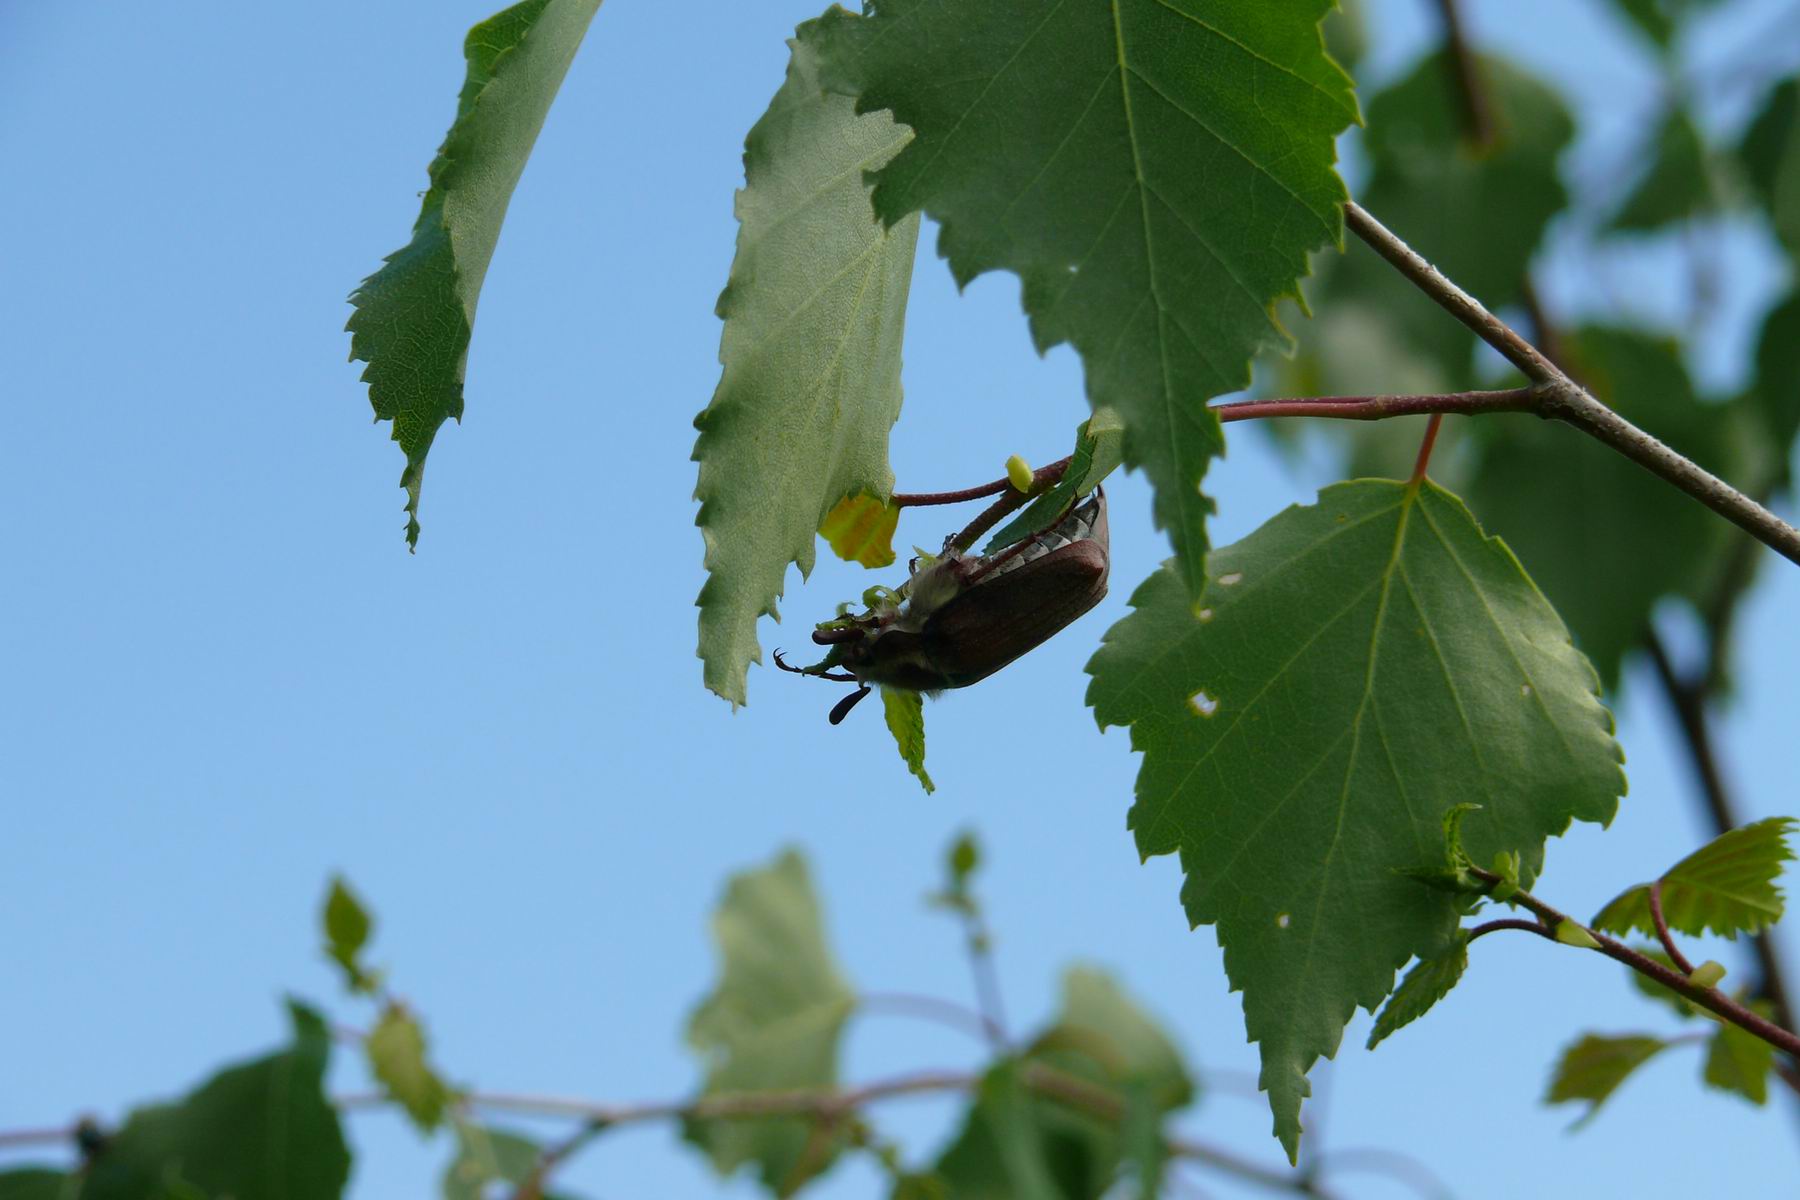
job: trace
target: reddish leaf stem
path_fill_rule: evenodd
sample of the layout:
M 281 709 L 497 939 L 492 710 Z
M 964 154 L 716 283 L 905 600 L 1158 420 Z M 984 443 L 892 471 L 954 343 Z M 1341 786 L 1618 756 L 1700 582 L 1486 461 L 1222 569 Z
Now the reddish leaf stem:
M 1694 967 L 1677 946 L 1668 927 L 1662 904 L 1662 891 L 1663 881 L 1659 878 L 1648 886 L 1648 902 L 1654 928 L 1661 944 L 1675 966 L 1685 975 L 1691 975 Z
M 1424 480 L 1431 456 L 1440 428 L 1443 417 L 1442 412 L 1434 412 L 1429 419 L 1417 456 L 1411 477 L 1411 482 L 1418 483 Z
M 1008 491 L 1017 492 L 1008 476 L 967 489 L 934 493 L 895 493 L 889 502 L 896 508 L 947 505 L 1004 493 Z M 1047 486 L 1059 480 L 1071 461 L 1069 456 L 1040 468 L 1033 476 L 1033 492 L 1037 489 L 1041 481 Z
M 1407 395 L 1370 395 L 1246 400 L 1208 406 L 1225 423 L 1241 420 L 1289 417 L 1305 417 L 1371 421 L 1410 415 L 1456 413 L 1473 415 L 1502 412 L 1535 412 L 1539 402 L 1532 387 L 1499 390 Z

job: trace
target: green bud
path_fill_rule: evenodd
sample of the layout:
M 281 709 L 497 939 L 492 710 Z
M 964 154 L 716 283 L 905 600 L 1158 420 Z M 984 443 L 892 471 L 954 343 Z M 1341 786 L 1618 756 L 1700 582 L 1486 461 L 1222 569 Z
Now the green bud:
M 1570 919 L 1565 918 L 1556 926 L 1555 933 L 1556 940 L 1564 944 L 1584 949 L 1600 949 L 1600 944 L 1586 928 Z
M 1687 977 L 1690 983 L 1703 988 L 1714 988 L 1728 973 L 1723 965 L 1713 960 L 1707 960 L 1692 970 Z
M 1014 488 L 1021 493 L 1028 493 L 1034 481 L 1034 473 L 1022 457 L 1016 454 L 1009 457 L 1006 462 L 1006 470 L 1009 480 Z

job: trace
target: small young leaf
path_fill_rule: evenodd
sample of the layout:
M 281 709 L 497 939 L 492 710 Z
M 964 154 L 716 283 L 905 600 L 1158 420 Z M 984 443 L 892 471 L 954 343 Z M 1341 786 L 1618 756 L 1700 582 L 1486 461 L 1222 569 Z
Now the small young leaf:
M 1213 552 L 1201 613 L 1192 611 L 1178 576 L 1166 569 L 1148 579 L 1090 664 L 1089 700 L 1101 725 L 1127 725 L 1143 760 L 1128 821 L 1143 856 L 1179 852 L 1185 877 L 1182 899 L 1191 923 L 1216 925 L 1232 984 L 1242 990 L 1248 1032 L 1259 1048 L 1278 1135 L 1296 1153 L 1307 1071 L 1318 1057 L 1333 1054 L 1356 1007 L 1379 1008 L 1410 958 L 1443 955 L 1457 933 L 1463 897 L 1421 888 L 1398 870 L 1442 865 L 1445 815 L 1458 802 L 1480 802 L 1460 825 L 1461 842 L 1478 863 L 1517 853 L 1521 874 L 1536 874 L 1546 840 L 1574 820 L 1609 821 L 1624 783 L 1609 715 L 1596 698 L 1593 672 L 1505 545 L 1483 535 L 1459 500 L 1434 485 L 1357 481 L 1326 488 L 1315 506 L 1289 508 L 1239 543 Z M 1189 703 L 1201 691 L 1215 702 L 1209 716 Z
M 452 1093 L 429 1064 L 424 1033 L 416 1019 L 401 1005 L 391 1003 L 366 1039 L 365 1048 L 371 1071 L 389 1097 L 401 1105 L 421 1132 L 430 1132 L 442 1122 Z
M 601 0 L 523 0 L 471 28 L 463 45 L 468 68 L 454 121 L 429 171 L 430 183 L 409 244 L 395 253 L 351 295 L 351 357 L 368 363 L 363 374 L 377 418 L 393 421 L 392 436 L 408 457 L 400 484 L 407 490 L 408 544 L 417 544 L 419 491 L 427 453 L 443 421 L 462 416 L 464 373 L 477 302 L 511 196 L 556 93 Z
M 1069 466 L 1057 484 L 1034 501 L 990 538 L 983 552 L 990 554 L 1053 526 L 1067 514 L 1071 506 L 1101 483 L 1121 462 L 1124 429 L 1115 412 L 1102 407 L 1078 427 L 1075 446 Z
M 1441 957 L 1421 960 L 1409 971 L 1377 1016 L 1366 1045 L 1372 1051 L 1379 1043 L 1400 1029 L 1423 1016 L 1456 985 L 1467 967 L 1468 957 L 1467 937 L 1458 939 L 1453 949 Z
M 842 499 L 830 511 L 818 530 L 839 558 L 870 568 L 890 566 L 896 559 L 893 542 L 900 510 L 863 491 Z
M 927 793 L 934 792 L 935 786 L 924 768 L 925 742 L 922 694 L 911 690 L 884 686 L 881 690 L 886 723 L 909 770 L 916 776 Z
M 81 1200 L 127 1200 L 234 1197 L 250 1200 L 279 1195 L 283 1200 L 340 1200 L 348 1177 L 350 1159 L 336 1113 L 322 1091 L 331 1039 L 322 1019 L 311 1009 L 289 1002 L 295 1037 L 289 1049 L 221 1071 L 179 1102 L 140 1108 L 104 1145 L 89 1166 Z
M 543 1156 L 543 1148 L 533 1141 L 513 1133 L 463 1122 L 456 1122 L 457 1153 L 444 1172 L 441 1187 L 443 1200 L 491 1200 L 495 1197 L 517 1195 L 516 1189 L 530 1178 Z M 554 1195 L 544 1194 L 540 1200 L 558 1200 Z M 504 1190 L 496 1190 L 496 1184 L 508 1185 Z
M 1759 1106 L 1766 1102 L 1768 1078 L 1774 1064 L 1774 1049 L 1769 1043 L 1736 1025 L 1726 1023 L 1720 1025 L 1709 1041 L 1703 1076 L 1704 1082 L 1710 1086 L 1735 1093 Z M 1751 1006 L 1766 1018 L 1770 1013 L 1766 1003 Z
M 1632 1073 L 1669 1044 L 1662 1039 L 1647 1035 L 1607 1036 L 1588 1034 L 1566 1050 L 1557 1065 L 1545 1103 L 1550 1104 L 1586 1101 L 1588 1107 L 1575 1124 L 1577 1128 L 1592 1120 L 1603 1103 Z
M 1761 110 L 1751 122 L 1737 153 L 1755 195 L 1763 205 L 1775 232 L 1792 255 L 1800 255 L 1800 77 L 1789 77 L 1771 91 Z
M 1726 968 L 1715 960 L 1707 960 L 1694 968 L 1687 976 L 1689 982 L 1701 988 L 1715 988 L 1727 973 Z
M 818 905 L 803 859 L 790 849 L 769 866 L 733 877 L 712 923 L 722 959 L 719 982 L 690 1019 L 687 1037 L 706 1065 L 705 1095 L 831 1087 L 837 1083 L 838 1046 L 842 1028 L 854 1005 L 854 995 L 843 980 L 827 946 Z M 746 1163 L 756 1164 L 764 1184 L 775 1190 L 787 1180 L 808 1142 L 812 1127 L 802 1118 L 687 1121 L 683 1135 L 707 1154 L 717 1171 L 726 1175 Z M 836 1154 L 834 1149 L 813 1161 L 822 1171 Z
M 1587 929 L 1571 919 L 1566 918 L 1557 924 L 1554 931 L 1555 939 L 1559 942 L 1572 947 L 1592 950 L 1599 949 L 1600 944 Z
M 367 943 L 373 924 L 372 917 L 342 877 L 338 876 L 333 879 L 322 913 L 327 956 L 341 967 L 350 991 L 361 993 L 373 991 L 377 984 L 375 977 L 359 961 L 360 952 Z
M 756 635 L 758 618 L 775 612 L 791 562 L 806 576 L 815 562 L 815 533 L 846 495 L 890 496 L 889 433 L 901 409 L 901 346 L 918 226 L 916 217 L 887 228 L 875 220 L 863 174 L 900 150 L 912 133 L 883 112 L 857 117 L 852 100 L 822 93 L 817 73 L 817 21 L 798 30 L 784 82 L 746 138 L 737 248 L 717 310 L 725 323 L 720 345 L 721 377 L 710 404 L 695 420 L 699 511 L 708 579 L 700 594 L 700 653 L 706 686 L 735 705 L 745 702 L 747 665 L 761 657 Z
M 1755 933 L 1778 920 L 1783 912 L 1783 895 L 1775 884 L 1784 863 L 1795 857 L 1786 840 L 1797 820 L 1788 816 L 1763 819 L 1728 831 L 1679 862 L 1663 876 L 1662 908 L 1669 927 L 1692 936 L 1710 932 L 1734 939 L 1741 932 Z M 1635 930 L 1652 936 L 1656 932 L 1649 904 L 1648 884 L 1627 889 L 1607 905 L 1592 921 L 1593 927 L 1621 935 Z
M 981 857 L 979 842 L 971 832 L 965 830 L 958 835 L 951 847 L 946 858 L 951 891 L 958 894 L 966 892 L 968 883 L 980 865 Z
M 888 225 L 922 209 L 943 225 L 939 248 L 959 284 L 996 268 L 1018 273 L 1037 348 L 1069 342 L 1083 358 L 1090 403 L 1113 406 L 1126 421 L 1125 460 L 1146 472 L 1155 490 L 1154 519 L 1176 544 L 1176 572 L 1194 601 L 1205 579 L 1206 522 L 1213 505 L 1199 490 L 1209 463 L 1223 452 L 1223 432 L 1204 399 L 1248 386 L 1248 360 L 1262 347 L 1288 341 L 1272 315 L 1277 300 L 1295 294 L 1311 250 L 1341 243 L 1344 188 L 1334 169 L 1334 138 L 1358 116 L 1352 83 L 1324 52 L 1319 25 L 1332 0 L 1223 5 L 1192 0 L 1125 0 L 1045 6 L 1037 0 L 877 0 L 861 18 L 837 7 L 824 17 L 823 80 L 857 99 L 858 111 L 890 110 L 917 138 L 876 173 L 875 208 Z

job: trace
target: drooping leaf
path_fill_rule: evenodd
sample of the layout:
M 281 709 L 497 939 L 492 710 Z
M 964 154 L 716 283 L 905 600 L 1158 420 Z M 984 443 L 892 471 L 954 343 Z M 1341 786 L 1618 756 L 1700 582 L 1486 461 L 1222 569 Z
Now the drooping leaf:
M 401 483 L 407 492 L 407 543 L 417 545 L 419 491 L 427 453 L 443 421 L 462 418 L 465 365 L 480 291 L 514 189 L 556 92 L 601 0 L 523 0 L 471 28 L 464 43 L 467 70 L 454 121 L 429 170 L 430 184 L 410 241 L 351 294 L 351 358 L 368 363 L 363 373 L 377 419 L 392 421 L 392 436 L 408 457 Z
M 1097 1200 L 1125 1176 L 1133 1179 L 1139 1194 L 1149 1194 L 1164 1157 L 1163 1123 L 1167 1115 L 1191 1102 L 1195 1090 L 1181 1058 L 1166 1034 L 1102 971 L 1078 967 L 1065 974 L 1061 1010 L 1053 1023 L 1030 1042 L 1021 1058 L 1004 1060 L 991 1069 L 974 1097 L 962 1128 L 938 1160 L 932 1175 L 954 1200 L 1039 1196 L 1059 1200 Z M 1051 1072 L 1108 1098 L 1116 1112 L 1097 1113 L 1050 1091 L 1029 1087 L 1033 1073 Z
M 1759 1106 L 1767 1102 L 1768 1078 L 1774 1063 L 1774 1049 L 1769 1043 L 1734 1024 L 1721 1023 L 1710 1039 L 1703 1074 L 1703 1081 L 1709 1086 L 1734 1093 Z M 1766 1019 L 1773 1010 L 1765 1002 L 1752 1005 Z
M 365 1048 L 371 1072 L 390 1098 L 402 1106 L 419 1130 L 428 1132 L 436 1128 L 444 1118 L 452 1093 L 429 1063 L 423 1029 L 413 1015 L 400 1004 L 390 1004 L 366 1039 Z
M 377 985 L 377 978 L 360 962 L 360 953 L 368 941 L 373 925 L 372 917 L 341 876 L 333 878 L 321 916 L 327 956 L 343 970 L 347 987 L 354 992 L 364 993 L 372 991 Z
M 1610 222 L 1611 229 L 1624 232 L 1650 232 L 1708 211 L 1716 205 L 1710 167 L 1703 142 L 1688 113 L 1680 106 L 1670 107 L 1643 155 L 1650 165 Z
M 1035 500 L 990 539 L 982 552 L 989 554 L 1051 527 L 1066 515 L 1070 507 L 1100 484 L 1122 461 L 1124 426 L 1112 409 L 1101 408 L 1079 426 L 1069 466 L 1056 485 Z
M 706 1062 L 705 1095 L 835 1087 L 839 1038 L 855 1001 L 826 945 L 819 907 L 803 859 L 790 849 L 768 867 L 734 876 L 712 921 L 722 960 L 719 983 L 690 1019 L 687 1040 Z M 811 1130 L 804 1118 L 784 1118 L 687 1121 L 683 1134 L 706 1153 L 721 1175 L 748 1163 L 756 1164 L 765 1185 L 779 1190 L 798 1162 Z M 820 1170 L 831 1162 L 830 1153 L 812 1160 Z
M 1800 256 L 1800 77 L 1791 77 L 1775 87 L 1748 128 L 1737 153 L 1754 193 L 1766 210 L 1773 229 L 1792 255 Z
M 207 1200 L 229 1196 L 234 1200 L 334 1200 L 342 1195 L 351 1163 L 335 1111 L 322 1092 L 331 1039 L 322 1019 L 310 1009 L 290 1002 L 295 1037 L 291 1048 L 220 1072 L 181 1101 L 137 1110 L 92 1159 L 81 1200 L 139 1200 L 166 1195 Z
M 1618 9 L 1626 17 L 1662 51 L 1670 50 L 1679 31 L 1691 16 L 1717 4 L 1719 0 L 1614 0 Z
M 529 1178 L 542 1157 L 544 1149 L 534 1141 L 511 1132 L 458 1121 L 455 1126 L 457 1141 L 457 1155 L 446 1168 L 441 1185 L 443 1200 L 490 1200 L 498 1194 L 509 1194 Z M 509 1191 L 496 1193 L 496 1184 L 508 1185 Z M 555 1194 L 545 1194 L 540 1200 L 558 1200 Z
M 1786 837 L 1798 822 L 1789 816 L 1761 820 L 1730 830 L 1680 861 L 1663 876 L 1662 909 L 1671 929 L 1695 936 L 1708 931 L 1734 939 L 1741 932 L 1756 933 L 1781 918 L 1784 897 L 1776 884 L 1784 863 L 1795 858 Z M 1609 902 L 1592 923 L 1596 928 L 1619 934 L 1635 931 L 1654 936 L 1656 932 L 1649 905 L 1649 885 L 1637 885 Z
M 0 1200 L 77 1200 L 80 1194 L 81 1182 L 80 1176 L 45 1168 L 23 1168 L 0 1172 Z
M 1587 1102 L 1587 1107 L 1575 1124 L 1576 1129 L 1591 1121 L 1605 1101 L 1631 1074 L 1668 1045 L 1663 1039 L 1647 1035 L 1607 1036 L 1588 1034 L 1564 1051 L 1555 1069 L 1545 1104 Z
M 1333 1055 L 1355 1007 L 1377 1008 L 1408 958 L 1442 955 L 1456 932 L 1461 896 L 1424 887 L 1400 872 L 1445 862 L 1445 813 L 1463 801 L 1482 805 L 1460 822 L 1461 844 L 1478 863 L 1516 852 L 1525 883 L 1539 870 L 1545 837 L 1562 832 L 1573 818 L 1606 823 L 1624 786 L 1609 713 L 1597 702 L 1593 672 L 1504 544 L 1484 536 L 1460 501 L 1436 486 L 1360 481 L 1328 487 L 1314 506 L 1289 508 L 1240 543 L 1214 552 L 1199 613 L 1189 611 L 1180 581 L 1165 567 L 1142 585 L 1092 661 L 1088 698 L 1101 725 L 1130 725 L 1132 745 L 1144 755 L 1129 821 L 1142 856 L 1179 852 L 1186 877 L 1182 898 L 1191 923 L 1215 924 L 1233 986 L 1242 989 L 1249 1037 L 1258 1042 L 1278 1135 L 1294 1155 L 1307 1071 L 1319 1055 Z
M 924 766 L 925 740 L 923 713 L 923 695 L 905 688 L 881 687 L 881 693 L 887 727 L 894 738 L 902 758 L 928 794 L 936 790 Z
M 855 115 L 851 100 L 822 93 L 816 74 L 817 22 L 799 29 L 784 83 L 745 140 L 745 188 L 738 193 L 739 236 L 728 282 L 720 298 L 722 378 L 709 406 L 696 420 L 699 516 L 709 577 L 700 594 L 700 643 L 706 686 L 735 705 L 744 702 L 747 664 L 761 659 L 755 623 L 776 610 L 789 562 L 811 572 L 815 532 L 844 497 L 863 493 L 884 501 L 893 491 L 887 439 L 901 407 L 900 353 L 918 223 L 911 219 L 886 228 L 876 220 L 862 173 L 893 157 L 912 135 L 885 114 Z
M 845 498 L 833 507 L 820 526 L 819 533 L 842 560 L 856 562 L 868 568 L 879 568 L 891 565 L 897 559 L 892 543 L 899 515 L 898 508 L 866 493 L 860 493 Z
M 1154 519 L 1170 536 L 1192 597 L 1200 592 L 1210 502 L 1198 490 L 1210 461 L 1222 452 L 1222 432 L 1204 400 L 1248 385 L 1248 361 L 1261 347 L 1286 341 L 1271 308 L 1295 290 L 1310 250 L 1341 243 L 1342 184 L 1334 170 L 1334 136 L 1357 118 L 1351 82 L 1324 53 L 1319 25 L 1332 0 L 1224 5 L 1193 0 L 1140 0 L 1046 6 L 1034 0 L 873 0 L 866 18 L 837 9 L 826 16 L 825 79 L 856 98 L 859 111 L 889 110 L 918 136 L 876 175 L 875 209 L 890 224 L 921 210 L 943 223 L 939 248 L 959 284 L 996 268 L 1018 273 L 1034 340 L 1040 351 L 1068 341 L 1084 359 L 1090 402 L 1113 407 L 1126 424 L 1124 462 L 1145 469 L 1155 488 Z
M 1467 938 L 1458 938 L 1449 952 L 1437 957 L 1418 961 L 1406 975 L 1379 1013 L 1366 1044 L 1366 1049 L 1371 1049 L 1400 1029 L 1423 1016 L 1458 983 L 1467 966 L 1468 959 Z
M 1687 590 L 1696 568 L 1729 534 L 1729 528 L 1703 507 L 1610 448 L 1567 426 L 1526 415 L 1483 417 L 1477 430 L 1476 466 L 1465 497 L 1485 528 L 1505 539 L 1551 601 L 1610 689 L 1616 685 L 1623 656 L 1641 640 L 1657 600 Z M 1576 361 L 1569 365 L 1585 385 L 1632 422 L 1718 474 L 1733 477 L 1728 435 L 1719 409 L 1698 401 L 1675 344 L 1631 330 L 1592 328 L 1567 341 Z
M 1796 437 L 1800 432 L 1800 292 L 1795 292 L 1769 314 L 1762 327 L 1756 357 L 1756 384 L 1753 396 L 1775 464 L 1772 474 L 1778 484 L 1790 480 Z

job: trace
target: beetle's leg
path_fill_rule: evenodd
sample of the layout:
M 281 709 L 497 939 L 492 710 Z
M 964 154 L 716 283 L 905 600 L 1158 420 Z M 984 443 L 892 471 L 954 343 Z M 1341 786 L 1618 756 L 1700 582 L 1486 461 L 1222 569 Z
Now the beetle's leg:
M 839 701 L 830 711 L 828 718 L 829 723 L 834 726 L 840 723 L 856 704 L 869 694 L 871 688 L 865 684 Z
M 847 674 L 836 674 L 825 671 L 808 668 L 796 668 L 786 663 L 780 650 L 775 650 L 772 656 L 777 667 L 788 672 L 834 681 L 845 682 L 860 682 L 855 676 Z

